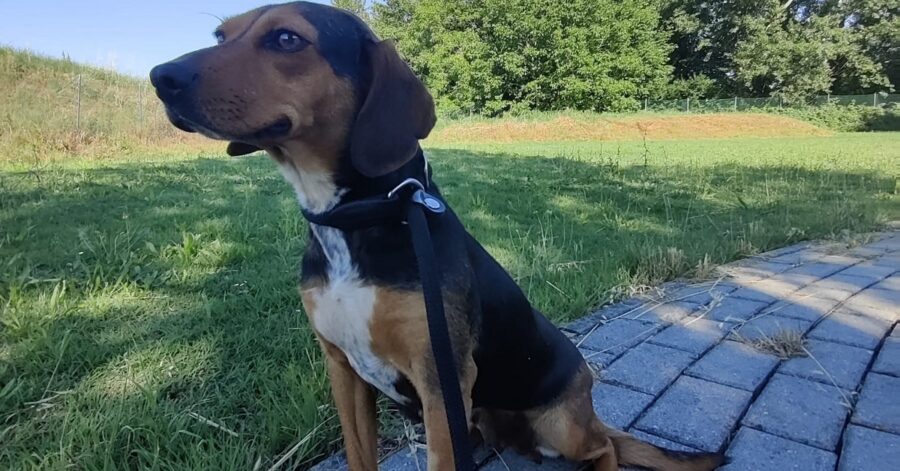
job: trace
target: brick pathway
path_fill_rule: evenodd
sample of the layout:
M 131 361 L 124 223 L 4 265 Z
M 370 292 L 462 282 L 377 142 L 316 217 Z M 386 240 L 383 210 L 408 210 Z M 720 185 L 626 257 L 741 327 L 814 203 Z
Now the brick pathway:
M 865 470 L 896 469 L 900 460 L 900 291 L 900 232 L 889 232 L 862 246 L 850 249 L 834 244 L 800 244 L 720 267 L 721 279 L 696 284 L 672 283 L 663 286 L 663 298 L 636 298 L 608 307 L 563 327 L 599 375 L 593 391 L 595 407 L 603 421 L 650 441 L 676 450 L 726 451 L 730 461 L 725 470 Z M 538 466 L 510 451 L 499 454 L 482 449 L 479 453 L 482 470 L 577 470 L 579 465 L 548 459 Z M 803 336 L 808 356 L 783 360 L 747 345 L 753 341 L 775 337 L 787 330 Z M 382 471 L 425 470 L 424 448 L 409 445 L 381 462 Z M 316 466 L 316 471 L 346 469 L 339 455 Z

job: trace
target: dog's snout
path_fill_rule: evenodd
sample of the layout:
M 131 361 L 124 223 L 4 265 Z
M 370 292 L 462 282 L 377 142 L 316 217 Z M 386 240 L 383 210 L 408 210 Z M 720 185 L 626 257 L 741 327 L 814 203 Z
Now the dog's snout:
M 151 70 L 150 75 L 151 83 L 155 87 L 160 98 L 164 100 L 174 98 L 187 90 L 196 82 L 198 75 L 193 71 L 182 64 L 174 62 L 169 62 L 155 67 Z

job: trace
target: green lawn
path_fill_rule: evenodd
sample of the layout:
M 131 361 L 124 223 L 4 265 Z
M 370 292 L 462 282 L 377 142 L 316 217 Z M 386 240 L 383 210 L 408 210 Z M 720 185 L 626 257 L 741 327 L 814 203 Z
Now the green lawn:
M 97 468 L 265 469 L 299 442 L 287 465 L 303 465 L 337 446 L 338 430 L 319 353 L 299 303 L 294 283 L 306 233 L 291 192 L 267 158 L 149 157 L 144 161 L 70 161 L 35 169 L 2 163 L 0 173 L 0 469 Z M 572 319 L 633 286 L 654 283 L 690 272 L 700 261 L 721 262 L 802 240 L 875 229 L 886 220 L 899 217 L 897 176 L 900 172 L 900 133 L 882 133 L 810 138 L 664 142 L 508 144 L 430 148 L 430 155 L 447 198 L 477 238 L 509 269 L 537 305 L 556 321 Z

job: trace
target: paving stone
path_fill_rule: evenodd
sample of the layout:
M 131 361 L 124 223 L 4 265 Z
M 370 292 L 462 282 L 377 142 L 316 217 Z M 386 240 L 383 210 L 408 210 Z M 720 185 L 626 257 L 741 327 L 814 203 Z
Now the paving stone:
M 743 261 L 721 267 L 717 271 L 732 278 L 735 282 L 742 283 L 753 282 L 768 278 L 792 268 L 792 264 L 772 262 L 758 259 L 751 259 L 748 261 Z
M 707 311 L 701 310 L 694 313 L 695 315 L 703 317 L 710 320 L 724 322 L 734 322 L 747 320 L 770 304 L 766 302 L 755 301 L 728 296 L 720 302 Z
M 872 288 L 881 289 L 896 291 L 900 291 L 900 275 L 895 274 L 883 280 Z
M 579 348 L 579 350 L 585 360 L 590 364 L 598 365 L 602 369 L 610 365 L 614 361 L 616 357 L 612 355 L 595 351 L 589 349 Z
M 834 300 L 843 301 L 862 290 L 878 282 L 878 278 L 846 275 L 840 273 L 816 282 L 804 288 L 797 292 L 798 295 L 810 295 Z
M 699 355 L 707 351 L 724 338 L 733 326 L 732 324 L 707 320 L 702 318 L 691 317 L 675 323 L 649 339 L 648 342 L 689 352 Z
M 681 376 L 663 395 L 638 421 L 635 428 L 670 440 L 674 440 L 704 451 L 714 452 L 720 449 L 727 439 L 735 423 L 751 399 L 751 393 L 738 389 L 687 376 Z
M 601 313 L 597 312 L 596 313 L 586 316 L 571 322 L 561 327 L 561 330 L 571 332 L 575 334 L 582 335 L 586 333 L 599 324 L 601 320 Z
M 900 377 L 900 336 L 891 336 L 886 339 L 872 368 L 872 371 Z M 895 334 L 899 331 L 896 327 L 894 330 Z
M 584 464 L 571 462 L 561 459 L 556 459 L 542 458 L 540 465 L 510 449 L 506 449 L 497 457 L 493 459 L 480 469 L 483 471 L 522 471 L 530 470 L 537 471 L 576 471 L 582 469 Z
M 889 267 L 877 264 L 873 261 L 861 263 L 846 269 L 839 273 L 843 275 L 868 277 L 882 279 L 894 273 L 897 269 L 896 267 Z
M 771 337 L 785 331 L 791 331 L 803 334 L 810 328 L 812 322 L 808 320 L 783 317 L 776 315 L 768 315 L 755 318 L 739 326 L 731 336 L 736 339 L 748 340 L 752 341 L 767 337 Z
M 776 374 L 769 382 L 749 410 L 742 423 L 769 433 L 828 450 L 835 450 L 839 441 L 847 412 L 842 394 L 837 388 L 790 376 Z
M 816 263 L 821 263 L 838 265 L 844 269 L 864 261 L 864 258 L 856 256 L 846 253 L 846 248 L 839 246 L 835 246 L 831 253 L 817 260 Z M 842 253 L 833 253 L 836 251 Z
M 884 238 L 880 240 L 866 245 L 865 247 L 870 248 L 881 249 L 887 251 L 896 251 L 900 250 L 900 236 L 890 236 Z
M 598 328 L 591 333 L 586 335 L 582 341 L 580 347 L 616 356 L 641 342 L 661 329 L 661 326 L 633 320 L 621 319 L 611 322 Z
M 896 469 L 900 463 L 900 436 L 862 427 L 850 425 L 844 433 L 844 442 L 838 471 L 863 471 Z
M 874 373 L 869 373 L 866 378 L 851 422 L 891 433 L 900 434 L 900 402 L 897 398 L 900 391 L 900 378 Z
M 801 248 L 801 250 L 791 251 L 784 253 L 779 253 L 779 251 L 773 251 L 760 255 L 759 257 L 771 262 L 780 263 L 785 263 L 793 265 L 796 265 L 810 262 L 822 257 L 822 253 L 816 250 L 807 244 L 806 246 Z
M 746 285 L 731 293 L 730 296 L 745 299 L 763 302 L 771 304 L 803 287 L 804 286 L 773 277 L 765 280 Z
M 665 449 L 680 452 L 694 453 L 702 452 L 702 450 L 685 445 L 636 429 L 632 429 L 628 432 L 639 439 Z
M 659 324 L 666 324 L 678 321 L 686 317 L 699 310 L 700 306 L 696 304 L 684 301 L 676 301 L 674 302 L 666 302 L 662 304 L 656 303 L 649 303 L 644 307 L 633 311 L 625 315 L 624 318 Z
M 878 346 L 890 327 L 889 323 L 883 320 L 854 313 L 842 307 L 820 323 L 807 335 L 811 338 L 841 343 L 873 350 Z
M 872 263 L 876 265 L 881 266 L 888 268 L 893 268 L 895 271 L 900 265 L 900 252 L 888 253 L 890 254 L 883 255 L 872 260 Z
M 654 396 L 610 384 L 600 383 L 595 383 L 592 389 L 592 398 L 595 411 L 603 422 L 621 430 L 626 430 L 654 399 Z
M 693 362 L 695 355 L 682 351 L 646 343 L 644 343 L 629 351 L 604 371 L 601 379 L 605 382 L 609 382 L 629 387 L 648 394 L 655 395 L 661 391 L 679 376 L 683 370 Z
M 835 256 L 828 256 L 819 259 L 815 262 L 805 264 L 787 271 L 782 274 L 786 277 L 790 277 L 794 275 L 808 275 L 817 279 L 825 278 L 849 267 L 862 261 L 858 259 L 852 259 L 852 261 L 846 261 L 842 260 L 838 262 L 824 260 L 828 259 L 835 260 Z
M 812 296 L 802 296 L 796 293 L 794 295 L 788 296 L 785 300 L 779 301 L 763 310 L 761 315 L 777 314 L 779 316 L 807 320 L 811 322 L 815 322 L 830 313 L 837 307 L 840 302 L 832 299 L 821 298 Z
M 793 358 L 784 362 L 779 369 L 779 373 L 800 377 L 828 385 L 836 384 L 845 390 L 854 391 L 860 383 L 872 356 L 871 351 L 842 344 L 813 340 L 808 340 L 807 349 L 812 356 Z
M 625 301 L 608 305 L 589 315 L 571 322 L 562 327 L 563 330 L 582 335 L 587 333 L 601 322 L 615 319 L 643 305 L 647 301 L 636 298 L 632 298 Z
M 719 471 L 818 471 L 833 470 L 838 457 L 833 453 L 829 452 L 746 427 L 741 427 L 726 454 L 730 462 Z
M 856 247 L 849 250 L 846 253 L 851 256 L 862 258 L 868 260 L 882 255 L 886 252 L 881 249 L 876 249 L 859 246 L 861 247 Z
M 380 463 L 379 468 L 382 471 L 418 471 L 427 469 L 427 452 L 424 446 L 420 447 L 413 447 L 405 446 L 388 457 Z
M 311 471 L 347 471 L 349 468 L 344 452 L 340 452 L 320 462 L 308 470 Z
M 685 371 L 692 376 L 753 392 L 763 383 L 770 373 L 778 364 L 778 358 L 762 353 L 751 347 L 738 342 L 726 341 L 718 345 Z
M 724 299 L 730 293 L 736 290 L 739 286 L 726 282 L 708 282 L 706 283 L 696 284 L 683 287 L 668 293 L 665 298 L 675 301 L 682 301 L 703 306 L 705 306 L 716 300 Z
M 648 300 L 639 298 L 631 298 L 631 299 L 605 307 L 599 311 L 600 317 L 605 321 L 614 320 L 620 318 L 624 315 L 639 308 L 648 302 Z
M 850 309 L 857 310 L 868 308 L 873 308 L 870 310 L 866 310 L 866 313 L 892 321 L 896 321 L 900 316 L 900 291 L 871 288 L 864 290 L 847 300 L 846 304 Z

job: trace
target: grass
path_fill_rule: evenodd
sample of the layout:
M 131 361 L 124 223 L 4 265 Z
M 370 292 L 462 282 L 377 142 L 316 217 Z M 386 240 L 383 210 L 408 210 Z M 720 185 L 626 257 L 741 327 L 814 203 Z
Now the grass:
M 793 330 L 782 330 L 770 335 L 764 335 L 753 340 L 738 336 L 737 340 L 750 346 L 761 352 L 772 355 L 782 360 L 786 360 L 791 358 L 807 356 L 806 342 L 801 332 Z
M 266 468 L 281 461 L 285 468 L 303 466 L 338 446 L 338 428 L 317 346 L 301 308 L 294 283 L 306 232 L 290 190 L 267 159 L 158 154 L 134 163 L 132 158 L 0 163 L 0 443 L 0 469 L 77 468 L 87 469 L 156 468 L 201 469 Z M 654 284 L 680 275 L 708 273 L 712 265 L 808 238 L 831 237 L 843 240 L 898 217 L 897 188 L 900 135 L 888 134 L 838 134 L 825 137 L 605 143 L 565 142 L 430 145 L 430 155 L 447 198 L 476 237 L 507 267 L 535 304 L 557 322 L 570 320 L 636 286 Z

